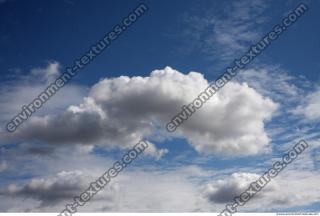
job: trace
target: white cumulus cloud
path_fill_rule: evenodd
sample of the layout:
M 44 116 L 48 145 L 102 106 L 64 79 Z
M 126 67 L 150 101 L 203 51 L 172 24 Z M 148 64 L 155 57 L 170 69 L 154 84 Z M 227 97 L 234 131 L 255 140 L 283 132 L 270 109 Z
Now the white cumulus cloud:
M 64 113 L 57 115 L 49 115 L 42 117 L 32 118 L 9 138 L 24 140 L 35 140 L 55 144 L 55 145 L 68 143 L 75 144 L 100 144 L 111 147 L 128 148 L 138 142 L 140 138 L 148 139 L 160 131 L 164 137 L 171 136 L 185 138 L 199 153 L 221 153 L 239 155 L 258 154 L 269 150 L 269 139 L 264 129 L 265 122 L 269 120 L 277 106 L 272 100 L 264 97 L 244 83 L 231 82 L 227 84 L 173 134 L 164 134 L 164 126 L 180 110 L 183 105 L 188 104 L 202 91 L 208 86 L 208 82 L 201 73 L 195 72 L 184 74 L 167 66 L 164 70 L 155 70 L 147 77 L 132 77 L 122 76 L 114 78 L 105 78 L 92 87 L 89 94 L 80 105 L 70 106 Z M 157 155 L 165 153 L 164 150 Z

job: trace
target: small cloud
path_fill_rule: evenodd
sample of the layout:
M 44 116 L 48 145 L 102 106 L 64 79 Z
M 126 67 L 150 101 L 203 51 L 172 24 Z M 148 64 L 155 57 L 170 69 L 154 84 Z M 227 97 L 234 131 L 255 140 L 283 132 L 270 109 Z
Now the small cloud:
M 41 206 L 55 205 L 59 202 L 64 201 L 73 197 L 77 195 L 81 190 L 87 186 L 86 184 L 87 182 L 86 177 L 80 172 L 75 171 L 69 172 L 64 171 L 59 173 L 55 176 L 44 178 L 37 178 L 33 179 L 29 182 L 22 186 L 19 186 L 15 184 L 11 184 L 4 190 L 0 191 L 0 195 L 6 195 L 18 197 L 30 198 L 41 201 Z
M 0 164 L 0 172 L 3 172 L 7 170 L 8 169 L 8 165 L 6 161 L 1 161 Z
M 320 104 L 320 88 L 316 90 L 308 95 L 307 96 L 304 104 L 299 106 L 294 110 L 293 111 L 294 114 L 301 114 L 305 116 L 308 121 L 314 122 L 319 120 L 320 118 L 320 108 L 319 110 Z
M 169 150 L 167 149 L 157 149 L 155 145 L 149 142 L 148 143 L 148 148 L 146 149 L 144 153 L 147 155 L 148 155 L 156 159 L 157 160 L 159 160 L 169 152 Z

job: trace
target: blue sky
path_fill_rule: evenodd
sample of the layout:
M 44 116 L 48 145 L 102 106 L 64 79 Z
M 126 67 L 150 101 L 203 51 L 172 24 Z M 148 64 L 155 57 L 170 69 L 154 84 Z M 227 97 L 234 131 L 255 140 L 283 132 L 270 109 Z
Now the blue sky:
M 93 2 L 89 7 L 85 2 L 67 3 L 63 1 L 57 3 L 39 2 L 35 1 L 34 3 L 20 2 L 11 2 L 1 5 L 1 37 L 1 47 L 4 51 L 1 57 L 1 73 L 6 74 L 9 69 L 18 68 L 27 72 L 32 68 L 46 65 L 47 61 L 53 60 L 58 61 L 64 66 L 68 65 L 106 32 L 140 2 L 134 0 L 129 3 L 117 2 Z M 160 2 L 152 1 L 147 3 L 152 12 L 145 15 L 146 19 L 141 19 L 130 31 L 125 34 L 104 53 L 82 73 L 91 71 L 90 76 L 78 76 L 79 82 L 87 81 L 91 85 L 105 75 L 106 71 L 113 71 L 110 76 L 129 75 L 140 75 L 147 74 L 156 68 L 162 68 L 169 65 L 182 71 L 202 71 L 208 76 L 213 73 L 221 73 L 222 68 L 228 65 L 230 61 L 222 64 L 218 56 L 207 61 L 207 54 L 194 44 L 204 44 L 204 41 L 196 41 L 192 35 L 184 35 L 184 32 L 192 31 L 192 23 L 185 19 L 193 17 L 191 16 L 206 18 L 204 14 L 222 16 L 220 8 L 228 5 L 228 1 L 222 5 L 213 1 L 164 1 Z M 289 33 L 282 37 L 261 56 L 258 61 L 270 61 L 274 64 L 280 64 L 298 74 L 302 69 L 304 75 L 311 79 L 317 79 L 315 70 L 319 68 L 315 54 L 318 43 L 319 30 L 316 26 L 318 1 L 310 2 L 310 11 L 303 19 L 299 20 L 299 24 L 290 29 Z M 283 15 L 300 2 L 270 3 L 263 13 L 267 20 L 263 24 L 255 26 L 262 34 L 270 29 L 274 24 L 278 23 Z M 216 64 L 221 64 L 221 68 L 213 70 Z M 233 58 L 239 57 L 239 53 L 235 53 Z M 125 59 L 128 64 L 122 64 Z M 55 12 L 60 11 L 58 16 Z M 101 70 L 102 66 L 105 71 Z M 300 61 L 303 57 L 304 61 Z
M 305 14 L 247 67 L 211 101 L 174 134 L 168 134 L 163 130 L 166 122 L 179 111 L 180 106 L 189 102 L 212 81 L 219 77 L 235 58 L 239 57 L 300 3 L 300 1 L 197 1 L 142 1 L 150 8 L 145 14 L 87 66 L 69 83 L 14 133 L 9 135 L 4 126 L 0 130 L 0 198 L 5 201 L 0 204 L 0 212 L 23 211 L 57 212 L 91 180 L 98 176 L 134 144 L 139 137 L 151 142 L 152 149 L 136 161 L 104 191 L 80 211 L 143 212 L 218 212 L 224 208 L 224 203 L 213 198 L 223 190 L 228 191 L 225 201 L 244 189 L 246 184 L 269 169 L 274 161 L 281 156 L 303 137 L 312 146 L 272 182 L 261 195 L 240 210 L 245 211 L 319 211 L 320 201 L 318 186 L 320 157 L 320 137 L 318 133 L 320 116 L 319 60 L 320 32 L 318 27 L 320 1 L 303 1 L 310 8 Z M 3 0 L 0 4 L 0 107 L 2 115 L 0 121 L 3 126 L 15 115 L 20 111 L 22 105 L 29 103 L 55 78 L 132 11 L 141 1 L 84 1 L 68 0 L 55 2 Z M 58 195 L 46 196 L 52 191 L 58 191 Z M 71 181 L 75 186 L 69 189 Z M 94 136 L 87 142 L 86 137 Z

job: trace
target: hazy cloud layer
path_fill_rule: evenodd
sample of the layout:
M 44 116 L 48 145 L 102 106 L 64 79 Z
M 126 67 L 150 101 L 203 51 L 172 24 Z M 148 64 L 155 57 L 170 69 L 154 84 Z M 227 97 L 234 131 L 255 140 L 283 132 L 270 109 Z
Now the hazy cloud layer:
M 29 73 L 24 73 L 19 69 L 12 70 L 10 74 L 8 74 L 5 81 L 0 84 L 0 111 L 1 109 L 0 123 L 3 125 L 7 124 L 12 118 L 20 112 L 23 105 L 27 105 L 33 101 L 49 84 L 52 81 L 61 73 L 62 67 L 59 62 L 50 62 L 44 67 L 32 68 Z M 86 87 L 72 83 L 70 83 L 63 88 L 44 105 L 42 109 L 38 110 L 34 115 L 45 115 L 60 112 L 73 104 L 79 104 L 83 99 L 83 97 L 86 93 Z
M 213 176 L 220 173 L 205 170 L 196 166 L 183 166 L 183 167 L 166 170 L 149 169 L 148 171 L 140 169 L 124 172 L 115 179 L 80 211 L 87 212 L 97 212 L 101 211 L 120 212 L 198 212 L 217 212 L 223 209 L 226 203 L 231 202 L 234 196 L 239 195 L 245 190 L 252 181 L 256 180 L 260 175 L 256 173 L 235 172 L 223 177 L 214 178 Z M 65 204 L 71 200 L 72 196 L 79 194 L 92 178 L 79 171 L 67 172 L 63 171 L 54 176 L 50 176 L 43 178 L 35 178 L 20 186 L 12 185 L 3 190 L 0 196 L 5 196 L 4 203 L 13 198 L 13 200 L 4 208 L 10 211 L 24 211 L 27 209 L 34 211 L 44 211 L 48 212 L 59 211 Z M 269 211 L 275 208 L 286 208 L 297 206 L 309 205 L 320 201 L 319 190 L 317 188 L 319 173 L 294 169 L 286 172 L 282 174 L 275 179 L 244 206 L 239 210 L 252 210 Z M 22 198 L 25 199 L 24 204 L 18 205 Z M 96 175 L 99 171 L 91 174 Z M 207 182 L 204 178 L 210 179 Z M 24 206 L 27 202 L 28 206 Z

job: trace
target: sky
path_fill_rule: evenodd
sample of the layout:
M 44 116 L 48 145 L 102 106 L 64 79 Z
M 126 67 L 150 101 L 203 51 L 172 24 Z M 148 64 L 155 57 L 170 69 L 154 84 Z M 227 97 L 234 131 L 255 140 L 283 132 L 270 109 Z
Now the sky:
M 85 1 L 81 0 L 39 1 L 0 0 L 0 201 L 0 212 L 59 212 L 69 202 L 141 139 L 148 141 L 150 147 L 94 198 L 78 211 L 83 212 L 218 212 L 237 195 L 244 191 L 250 183 L 270 169 L 271 165 L 303 138 L 309 143 L 308 149 L 283 170 L 263 191 L 238 210 L 244 212 L 320 211 L 319 179 L 320 175 L 320 137 L 318 133 L 320 116 L 320 55 L 318 51 L 320 34 L 318 27 L 320 0 L 297 1 L 245 0 L 209 1 L 205 0 L 145 1 Z M 302 2 L 308 6 L 309 10 L 253 61 L 243 69 L 199 110 L 173 133 L 168 133 L 165 129 L 166 123 L 181 110 L 181 106 L 189 103 L 229 66 L 277 24 Z M 69 66 L 141 3 L 146 4 L 149 10 L 127 29 L 100 54 L 13 133 L 6 131 L 6 124 L 20 111 L 22 106 L 29 103 Z

